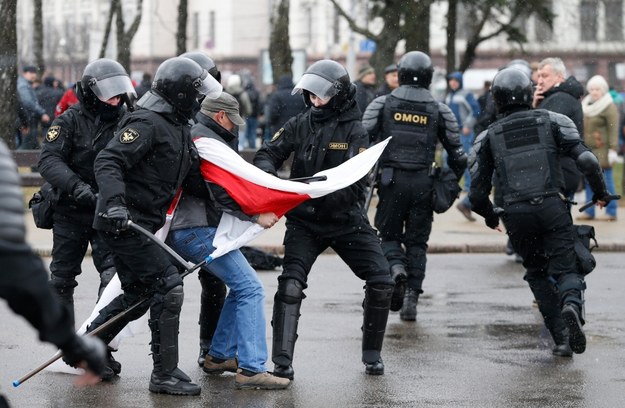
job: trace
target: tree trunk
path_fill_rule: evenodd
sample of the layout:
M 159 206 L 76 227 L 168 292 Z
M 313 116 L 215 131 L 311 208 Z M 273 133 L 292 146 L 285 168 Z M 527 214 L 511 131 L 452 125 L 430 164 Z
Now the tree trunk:
M 33 32 L 34 52 L 35 62 L 38 69 L 38 76 L 41 77 L 45 72 L 45 64 L 43 50 L 43 33 L 42 10 L 42 0 L 34 0 L 33 3 L 34 12 L 33 21 Z
M 112 21 L 117 9 L 117 4 L 120 0 L 111 0 L 111 5 L 109 14 L 105 28 L 103 37 L 102 44 L 99 55 L 99 58 L 104 58 L 106 53 L 106 49 L 108 46 L 108 42 L 111 30 L 112 25 Z
M 281 76 L 286 75 L 292 75 L 292 66 L 293 60 L 289 36 L 289 10 L 290 4 L 289 0 L 279 0 L 277 7 L 273 10 L 271 20 L 271 31 L 269 47 L 269 54 L 272 68 L 273 78 L 273 83 L 276 84 Z
M 131 53 L 130 46 L 140 24 L 142 16 L 142 0 L 137 1 L 137 9 L 135 18 L 127 31 L 124 31 L 124 22 L 121 2 L 117 0 L 117 12 L 116 10 L 117 18 L 116 24 L 117 44 L 117 60 L 125 69 L 129 74 L 130 72 Z
M 433 1 L 431 0 L 410 3 L 410 8 L 406 13 L 405 17 L 406 33 L 405 38 L 406 42 L 405 45 L 406 51 L 420 51 L 429 55 L 430 53 L 429 45 L 430 35 L 429 29 L 430 15 L 430 7 Z
M 188 6 L 188 0 L 180 0 L 178 11 L 178 22 L 176 39 L 177 49 L 177 54 L 175 55 L 180 55 L 186 52 L 187 36 Z
M 456 48 L 455 44 L 457 27 L 457 0 L 448 0 L 448 8 L 447 25 L 446 32 L 447 30 L 446 62 L 446 69 L 448 74 L 456 70 L 456 62 L 455 60 Z
M 15 148 L 16 125 L 17 111 L 17 96 L 16 98 L 17 88 L 16 84 L 17 78 L 17 45 L 16 16 L 17 0 L 0 0 L 0 31 L 0 62 L 0 94 L 4 96 L 0 100 L 0 134 L 2 139 L 11 149 Z

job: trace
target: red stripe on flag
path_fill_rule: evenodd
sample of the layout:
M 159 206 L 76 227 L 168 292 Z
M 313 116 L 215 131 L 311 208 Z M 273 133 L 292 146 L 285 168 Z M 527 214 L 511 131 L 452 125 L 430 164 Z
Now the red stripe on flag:
M 275 213 L 278 217 L 282 217 L 285 213 L 311 197 L 306 194 L 301 194 L 277 190 L 257 185 L 243 178 L 233 174 L 205 160 L 201 160 L 201 172 L 204 179 L 219 185 L 224 188 L 231 197 L 240 205 L 243 212 L 248 215 L 252 216 L 258 214 L 269 212 Z

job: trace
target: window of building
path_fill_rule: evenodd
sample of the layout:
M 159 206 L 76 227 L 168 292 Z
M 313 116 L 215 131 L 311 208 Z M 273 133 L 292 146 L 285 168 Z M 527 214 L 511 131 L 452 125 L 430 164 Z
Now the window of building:
M 604 0 L 605 18 L 605 39 L 608 41 L 619 41 L 623 40 L 623 4 L 622 0 Z
M 580 4 L 580 32 L 582 41 L 597 41 L 598 16 L 598 2 L 594 0 L 582 0 Z

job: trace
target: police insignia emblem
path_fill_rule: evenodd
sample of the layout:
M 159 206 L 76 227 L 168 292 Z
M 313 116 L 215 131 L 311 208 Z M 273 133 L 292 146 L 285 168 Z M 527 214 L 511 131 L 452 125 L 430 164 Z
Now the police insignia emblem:
M 46 135 L 46 140 L 49 142 L 51 142 L 58 138 L 58 137 L 60 134 L 60 126 L 51 126 L 48 130 L 47 134 Z
M 131 128 L 127 128 L 120 136 L 120 142 L 126 144 L 134 142 L 139 136 L 139 132 Z
M 279 138 L 284 131 L 284 128 L 280 128 L 273 136 L 271 140 L 271 142 L 273 142 Z

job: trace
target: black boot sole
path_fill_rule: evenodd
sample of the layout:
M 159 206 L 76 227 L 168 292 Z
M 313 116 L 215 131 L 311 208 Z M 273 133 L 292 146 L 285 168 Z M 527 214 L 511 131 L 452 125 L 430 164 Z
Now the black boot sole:
M 371 375 L 384 375 L 384 366 L 378 367 L 380 366 L 376 364 L 374 365 L 365 364 L 365 370 L 366 374 Z
M 585 351 L 586 345 L 586 337 L 582 327 L 582 324 L 576 311 L 573 306 L 565 306 L 562 311 L 562 316 L 569 330 L 569 343 L 573 352 L 577 354 L 581 354 Z
M 395 312 L 401 310 L 403 305 L 406 288 L 406 284 L 407 278 L 404 276 L 399 276 L 395 284 L 392 294 L 390 306 L 390 310 Z
M 193 396 L 201 394 L 201 388 L 199 387 L 192 389 L 186 390 L 182 390 L 173 386 L 166 385 L 162 385 L 150 383 L 149 386 L 149 391 L 153 393 L 162 394 L 176 395 L 183 396 Z

